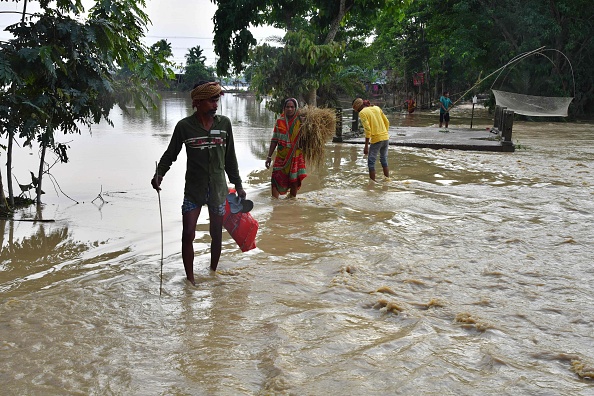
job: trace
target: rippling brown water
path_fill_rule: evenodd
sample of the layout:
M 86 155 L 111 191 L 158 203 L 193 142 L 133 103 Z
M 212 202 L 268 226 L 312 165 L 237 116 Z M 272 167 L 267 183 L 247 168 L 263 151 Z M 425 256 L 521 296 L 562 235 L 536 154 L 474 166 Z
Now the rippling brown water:
M 361 145 L 328 144 L 324 168 L 310 172 L 296 201 L 269 198 L 269 171 L 263 168 L 274 116 L 250 98 L 225 95 L 220 111 L 232 119 L 238 144 L 240 168 L 260 227 L 256 249 L 243 254 L 227 234 L 218 273 L 207 271 L 209 256 L 208 219 L 200 217 L 195 240 L 197 288 L 185 284 L 180 251 L 182 187 L 185 162 L 183 153 L 165 179 L 161 196 L 164 228 L 163 293 L 160 297 L 161 238 L 158 200 L 148 181 L 177 121 L 191 111 L 185 98 L 167 97 L 156 114 L 113 114 L 115 129 L 102 124 L 79 136 L 68 136 L 71 163 L 52 168 L 55 186 L 46 178 L 42 217 L 55 223 L 0 222 L 2 241 L 0 256 L 0 393 L 10 395 L 110 394 L 135 395 L 270 395 L 503 394 L 594 395 L 593 267 L 594 130 L 592 124 L 515 122 L 513 139 L 519 149 L 514 153 L 487 153 L 390 147 L 390 180 L 369 181 Z M 13 171 L 21 181 L 36 167 L 37 151 L 20 150 Z M 412 118 L 392 113 L 392 125 L 435 126 L 436 114 L 418 113 Z M 450 125 L 469 125 L 469 110 L 457 110 Z M 473 119 L 477 129 L 493 124 L 480 110 Z M 17 218 L 34 218 L 34 207 L 18 213 Z

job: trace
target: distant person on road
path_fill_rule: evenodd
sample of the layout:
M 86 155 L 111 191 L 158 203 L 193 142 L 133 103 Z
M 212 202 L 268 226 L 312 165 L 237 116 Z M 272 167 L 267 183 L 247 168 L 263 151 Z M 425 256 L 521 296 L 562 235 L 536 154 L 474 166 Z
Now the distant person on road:
M 229 177 L 229 181 L 234 184 L 237 195 L 243 199 L 246 195 L 240 178 L 234 143 L 231 123 L 228 117 L 221 115 L 216 115 L 219 99 L 222 94 L 221 86 L 216 82 L 199 81 L 191 92 L 192 106 L 196 111 L 191 115 L 179 121 L 176 125 L 168 147 L 160 159 L 156 172 L 151 181 L 153 188 L 159 191 L 163 178 L 185 144 L 187 161 L 185 179 L 184 197 L 182 207 L 182 258 L 187 280 L 195 286 L 195 280 L 193 271 L 194 253 L 193 243 L 195 238 L 196 225 L 203 205 L 207 205 L 210 219 L 211 252 L 210 269 L 216 271 L 222 248 L 222 234 L 223 220 L 226 210 L 226 199 L 229 191 L 225 174 Z
M 389 179 L 388 157 L 389 139 L 388 127 L 389 129 L 389 121 L 383 112 L 380 107 L 372 105 L 369 101 L 361 98 L 356 98 L 352 104 L 353 110 L 359 113 L 359 117 L 363 126 L 365 133 L 365 139 L 364 154 L 368 154 L 368 167 L 370 179 L 375 181 L 376 174 L 375 165 L 378 154 L 379 154 L 384 176 Z
M 405 101 L 405 104 L 407 108 L 408 113 L 411 114 L 414 112 L 417 106 L 415 101 L 412 95 Z
M 441 128 L 445 121 L 445 128 L 448 128 L 449 123 L 450 119 L 450 115 L 449 112 L 453 104 L 449 97 L 449 91 L 445 91 L 440 98 L 440 118 L 439 127 Z

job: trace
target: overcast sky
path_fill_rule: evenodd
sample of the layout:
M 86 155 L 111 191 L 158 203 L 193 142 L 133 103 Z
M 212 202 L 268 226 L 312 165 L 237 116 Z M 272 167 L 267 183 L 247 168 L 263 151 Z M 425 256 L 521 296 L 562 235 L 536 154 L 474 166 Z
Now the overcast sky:
M 209 0 L 147 0 L 147 13 L 151 19 L 152 23 L 147 36 L 147 44 L 151 45 L 159 40 L 164 39 L 171 43 L 174 54 L 174 63 L 184 63 L 186 54 L 189 48 L 199 45 L 206 59 L 206 65 L 214 66 L 216 62 L 212 40 L 214 36 L 213 30 L 214 26 L 212 19 L 216 10 L 216 5 Z M 282 36 L 283 31 L 269 27 L 262 27 L 251 30 L 258 43 L 262 43 L 267 37 L 275 35 Z
M 214 26 L 212 18 L 216 10 L 216 5 L 209 0 L 146 0 L 147 6 L 145 10 L 152 22 L 146 37 L 146 44 L 149 46 L 162 39 L 166 39 L 171 44 L 174 56 L 173 62 L 177 64 L 183 64 L 189 48 L 199 45 L 206 58 L 206 66 L 215 66 L 216 60 L 212 41 L 214 36 L 213 30 Z M 0 40 L 10 39 L 10 35 L 3 30 L 9 25 L 18 22 L 21 17 L 17 14 L 0 14 Z M 283 31 L 269 27 L 254 28 L 252 32 L 258 43 L 262 43 L 268 36 L 283 36 Z M 22 11 L 23 2 L 16 3 L 3 1 L 0 4 L 0 11 Z M 35 2 L 28 4 L 27 9 L 32 12 Z M 83 4 L 91 4 L 90 0 L 83 0 Z

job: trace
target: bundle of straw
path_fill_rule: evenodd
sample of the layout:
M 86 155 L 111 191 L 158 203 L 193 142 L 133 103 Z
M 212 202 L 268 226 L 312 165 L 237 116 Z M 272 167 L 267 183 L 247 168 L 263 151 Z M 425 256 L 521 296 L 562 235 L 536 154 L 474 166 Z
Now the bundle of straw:
M 336 127 L 336 115 L 334 109 L 326 108 L 319 108 L 306 106 L 299 110 L 299 114 L 302 120 L 301 131 L 299 141 L 299 146 L 303 151 L 303 156 L 308 167 L 319 168 L 323 165 L 325 156 L 325 144 L 334 136 Z

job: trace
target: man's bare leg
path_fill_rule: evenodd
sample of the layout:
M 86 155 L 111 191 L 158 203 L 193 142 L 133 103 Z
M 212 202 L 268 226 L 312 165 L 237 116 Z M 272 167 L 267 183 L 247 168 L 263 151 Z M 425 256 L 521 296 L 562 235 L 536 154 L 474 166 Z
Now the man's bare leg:
M 215 214 L 209 209 L 210 221 L 211 250 L 211 259 L 210 268 L 212 271 L 216 271 L 221 254 L 222 248 L 222 238 L 223 216 Z
M 389 178 L 389 168 L 387 167 L 383 167 L 383 172 L 385 177 L 388 178 Z
M 369 170 L 369 176 L 371 180 L 375 181 L 376 174 L 375 170 Z
M 183 225 L 182 238 L 182 258 L 187 280 L 195 286 L 195 281 L 193 271 L 194 253 L 193 242 L 195 238 L 196 224 L 201 211 L 201 207 L 199 207 L 188 212 L 184 213 L 182 221 Z

